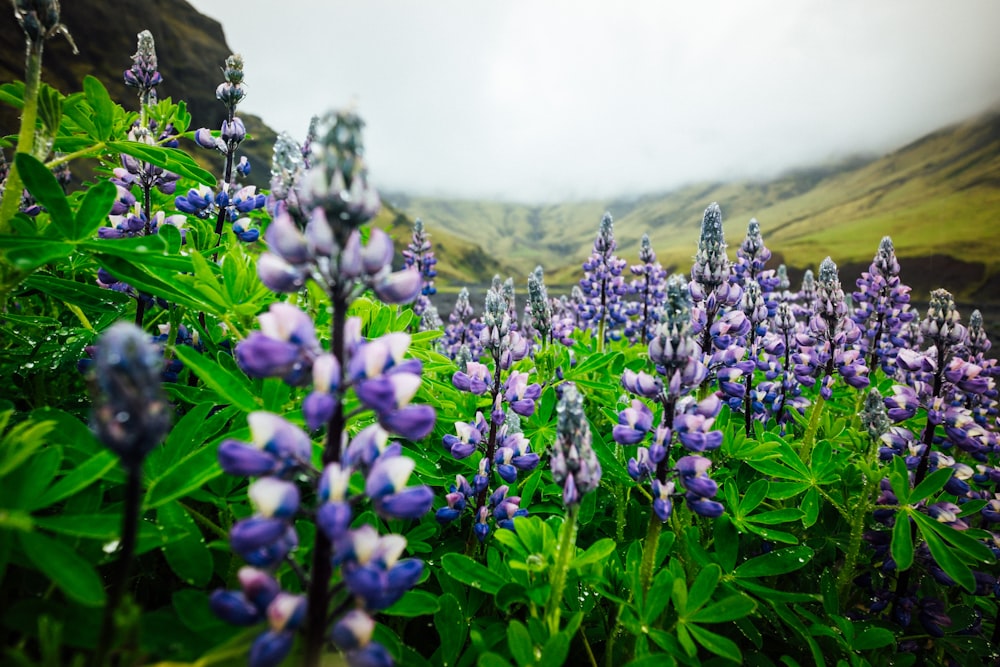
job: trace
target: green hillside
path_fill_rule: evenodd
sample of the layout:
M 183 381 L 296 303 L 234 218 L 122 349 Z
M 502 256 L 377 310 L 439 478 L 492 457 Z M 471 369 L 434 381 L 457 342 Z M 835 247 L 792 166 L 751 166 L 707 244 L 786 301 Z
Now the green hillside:
M 904 267 L 904 277 L 920 294 L 943 284 L 965 298 L 992 302 L 1000 299 L 1000 113 L 991 113 L 928 135 L 883 157 L 795 171 L 768 182 L 696 183 L 667 193 L 628 200 L 591 201 L 549 205 L 534 205 L 398 196 L 390 199 L 409 216 L 421 216 L 431 233 L 450 234 L 479 245 L 511 267 L 513 276 L 525 276 L 536 264 L 542 264 L 551 283 L 571 284 L 579 275 L 579 265 L 588 254 L 603 210 L 612 212 L 621 256 L 636 260 L 640 235 L 648 233 L 663 264 L 686 271 L 695 250 L 702 212 L 711 201 L 718 201 L 724 210 L 728 243 L 733 249 L 743 237 L 748 219 L 756 216 L 776 259 L 789 265 L 793 277 L 830 255 L 851 275 L 869 263 L 882 236 L 891 234 Z M 452 262 L 447 250 L 438 253 L 441 268 Z

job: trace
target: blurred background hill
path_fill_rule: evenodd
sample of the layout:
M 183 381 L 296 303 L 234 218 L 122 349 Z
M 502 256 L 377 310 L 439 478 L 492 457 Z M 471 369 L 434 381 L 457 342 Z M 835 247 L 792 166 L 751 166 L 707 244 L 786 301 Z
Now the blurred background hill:
M 447 316 L 451 296 L 464 284 L 480 290 L 494 274 L 511 275 L 522 290 L 529 272 L 541 263 L 553 293 L 565 292 L 580 277 L 580 265 L 589 253 L 603 211 L 613 213 L 620 255 L 634 263 L 641 234 L 648 233 L 661 263 L 675 271 L 688 271 L 696 245 L 702 211 L 713 200 L 722 206 L 731 257 L 743 237 L 749 218 L 756 217 L 774 257 L 771 264 L 786 263 L 795 289 L 805 268 L 814 268 L 828 254 L 838 263 L 845 288 L 868 266 L 882 236 L 891 234 L 902 265 L 903 280 L 914 287 L 918 308 L 931 289 L 944 286 L 962 301 L 990 312 L 995 331 L 1000 294 L 1000 110 L 994 109 L 914 140 L 886 154 L 863 155 L 787 172 L 771 179 L 700 182 L 649 195 L 540 204 L 429 197 L 416 192 L 383 192 L 387 207 L 377 222 L 392 232 L 400 248 L 409 240 L 413 219 L 421 217 L 430 233 L 438 260 L 441 314 Z M 123 84 L 122 75 L 136 49 L 136 33 L 147 28 L 154 34 L 163 79 L 160 96 L 186 100 L 194 127 L 218 128 L 225 110 L 213 95 L 229 50 L 222 25 L 182 0 L 76 0 L 62 3 L 63 17 L 81 51 L 76 57 L 62 38 L 46 43 L 43 80 L 64 93 L 80 90 L 85 74 L 99 77 L 122 106 L 135 108 L 135 94 Z M 252 181 L 266 187 L 275 133 L 258 117 L 241 113 L 252 137 L 242 148 L 252 163 Z M 10 11 L 0 23 L 0 82 L 23 78 L 23 39 Z M 0 110 L 0 134 L 11 135 L 17 131 L 17 111 L 5 107 Z M 191 151 L 209 167 L 218 172 L 217 155 L 195 148 Z

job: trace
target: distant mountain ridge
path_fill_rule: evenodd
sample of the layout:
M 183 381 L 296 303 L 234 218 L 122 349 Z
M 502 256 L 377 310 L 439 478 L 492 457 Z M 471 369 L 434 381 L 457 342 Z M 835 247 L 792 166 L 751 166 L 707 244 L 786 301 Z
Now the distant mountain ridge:
M 794 280 L 829 254 L 839 265 L 846 287 L 869 264 L 884 234 L 892 237 L 903 266 L 903 278 L 920 295 L 943 286 L 967 300 L 1000 302 L 1000 111 L 993 111 L 959 124 L 943 128 L 879 158 L 858 158 L 836 165 L 796 170 L 769 181 L 714 182 L 690 185 L 666 193 L 630 199 L 530 205 L 398 195 L 387 198 L 401 210 L 424 221 L 430 234 L 445 232 L 483 246 L 522 283 L 537 263 L 545 268 L 548 282 L 569 286 L 581 276 L 580 265 L 589 254 L 603 211 L 613 213 L 620 256 L 636 262 L 640 237 L 647 232 L 660 261 L 675 271 L 688 271 L 696 246 L 703 209 L 714 200 L 722 206 L 731 259 L 751 217 L 758 218 L 767 246 L 775 253 L 771 264 L 786 263 Z M 450 263 L 446 251 L 439 252 L 439 267 Z

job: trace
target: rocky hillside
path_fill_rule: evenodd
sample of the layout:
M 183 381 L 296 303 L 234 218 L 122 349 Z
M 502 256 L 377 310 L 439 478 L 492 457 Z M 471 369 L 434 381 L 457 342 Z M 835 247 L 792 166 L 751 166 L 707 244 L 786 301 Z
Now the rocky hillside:
M 218 22 L 201 14 L 184 0 L 129 0 L 114 2 L 103 0 L 69 0 L 61 3 L 62 21 L 69 29 L 79 49 L 79 54 L 74 55 L 67 41 L 59 37 L 45 43 L 42 80 L 65 94 L 81 90 L 83 77 L 90 73 L 102 81 L 115 101 L 130 110 L 137 107 L 135 91 L 124 84 L 122 72 L 129 67 L 137 45 L 137 33 L 147 28 L 154 35 L 160 71 L 164 80 L 158 89 L 160 98 L 184 99 L 192 116 L 192 129 L 202 127 L 217 129 L 224 117 L 224 106 L 215 99 L 215 88 L 222 80 L 221 68 L 230 51 L 222 27 Z M 9 3 L 5 2 L 0 19 L 0 83 L 24 78 L 24 40 Z M 252 164 L 251 180 L 261 186 L 267 182 L 275 133 L 255 116 L 240 114 L 251 136 L 240 148 Z M 18 116 L 14 109 L 0 108 L 0 135 L 17 134 Z M 205 164 L 216 172 L 219 166 Z M 200 157 L 211 159 L 206 151 Z

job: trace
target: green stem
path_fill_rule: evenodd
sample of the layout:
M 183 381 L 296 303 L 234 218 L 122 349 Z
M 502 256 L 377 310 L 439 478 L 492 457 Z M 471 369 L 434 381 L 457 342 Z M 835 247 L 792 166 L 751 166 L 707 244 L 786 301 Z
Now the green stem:
M 19 153 L 33 154 L 38 108 L 37 100 L 40 83 L 43 43 L 41 39 L 36 43 L 29 41 L 26 56 L 24 97 L 20 128 L 15 155 Z M 18 211 L 23 191 L 23 182 L 19 174 L 15 160 L 11 166 L 2 201 L 0 205 L 0 233 L 8 235 L 11 231 L 10 221 Z
M 114 639 L 115 629 L 114 616 L 123 595 L 130 573 L 135 547 L 141 502 L 141 493 L 142 467 L 141 462 L 126 464 L 126 482 L 121 545 L 122 549 L 114 575 L 111 589 L 104 610 L 94 662 L 95 667 L 101 667 L 105 664 Z
M 659 540 L 662 530 L 663 523 L 655 513 L 651 511 L 649 524 L 646 537 L 643 546 L 642 560 L 640 567 L 640 586 L 644 599 L 650 585 L 658 549 Z
M 322 530 L 316 532 L 310 582 L 307 595 L 305 655 L 303 663 L 306 667 L 319 667 L 326 642 L 331 597 L 330 580 L 333 573 L 331 558 L 334 546 Z M 346 367 L 345 350 L 345 333 L 347 301 L 340 293 L 339 288 L 333 288 L 331 295 L 332 308 L 331 341 L 331 352 L 342 368 Z M 346 426 L 342 401 L 337 400 L 331 417 L 327 425 L 327 436 L 322 457 L 323 468 L 330 463 L 339 462 L 343 432 Z
M 800 452 L 800 456 L 803 462 L 808 466 L 816 434 L 818 430 L 819 423 L 826 401 L 821 394 L 812 409 L 806 431 L 803 437 Z
M 545 614 L 550 636 L 555 635 L 559 631 L 561 608 L 567 575 L 571 556 L 575 555 L 575 545 L 577 530 L 578 504 L 572 504 L 567 509 L 567 516 L 560 530 L 560 537 L 555 566 L 552 573 L 550 594 Z
M 861 489 L 861 504 L 854 512 L 851 520 L 851 537 L 847 544 L 847 551 L 844 555 L 844 564 L 837 579 L 837 587 L 840 592 L 840 599 L 845 600 L 849 594 L 854 576 L 854 567 L 858 560 L 858 555 L 861 551 L 861 543 L 865 528 L 865 522 L 872 508 L 872 489 L 875 485 L 875 459 L 878 453 L 877 441 L 872 441 L 869 445 L 865 457 L 864 483 Z

